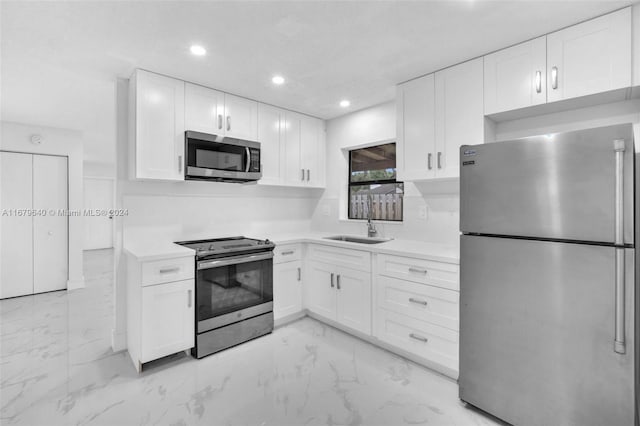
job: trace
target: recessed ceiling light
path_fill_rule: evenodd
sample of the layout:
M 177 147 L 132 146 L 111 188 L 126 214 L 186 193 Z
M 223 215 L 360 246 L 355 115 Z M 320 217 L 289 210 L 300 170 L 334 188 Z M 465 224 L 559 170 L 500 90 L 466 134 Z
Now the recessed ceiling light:
M 285 83 L 285 78 L 279 75 L 276 75 L 272 77 L 272 83 L 276 85 L 281 85 Z
M 202 56 L 206 54 L 206 49 L 203 47 L 199 45 L 192 45 L 190 48 L 191 53 L 194 55 L 198 56 Z
M 345 108 L 350 106 L 350 101 L 345 99 L 343 100 L 341 100 L 339 104 L 341 107 Z

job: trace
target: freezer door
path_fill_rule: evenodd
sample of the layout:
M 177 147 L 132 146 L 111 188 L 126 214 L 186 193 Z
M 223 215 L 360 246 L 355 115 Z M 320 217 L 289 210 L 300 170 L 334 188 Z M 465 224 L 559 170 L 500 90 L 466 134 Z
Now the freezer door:
M 623 178 L 621 182 L 623 187 L 621 208 L 624 218 L 624 243 L 633 244 L 633 195 L 634 155 L 632 126 L 628 124 L 489 144 L 461 147 L 461 232 L 468 233 L 520 236 L 542 238 L 613 243 L 615 238 L 616 174 L 616 161 L 615 140 L 624 140 L 624 151 L 620 153 Z
M 626 354 L 621 354 L 614 351 L 615 321 L 615 248 L 602 246 L 462 235 L 461 240 L 460 332 L 460 364 L 459 391 L 461 399 L 515 425 L 637 425 L 634 421 L 634 249 L 622 249 L 625 261 L 625 322 Z

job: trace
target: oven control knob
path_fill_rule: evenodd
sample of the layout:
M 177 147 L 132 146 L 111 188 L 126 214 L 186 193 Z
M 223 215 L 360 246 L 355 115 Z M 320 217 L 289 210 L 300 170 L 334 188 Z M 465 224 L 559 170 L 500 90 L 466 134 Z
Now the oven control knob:
M 271 242 L 270 243 L 269 239 L 267 239 L 262 243 L 265 244 L 270 244 Z

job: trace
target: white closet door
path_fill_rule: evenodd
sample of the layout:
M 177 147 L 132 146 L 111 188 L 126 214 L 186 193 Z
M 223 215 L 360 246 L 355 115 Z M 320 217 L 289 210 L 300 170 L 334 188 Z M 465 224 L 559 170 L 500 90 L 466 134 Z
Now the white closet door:
M 68 206 L 67 181 L 67 157 L 33 155 L 33 208 L 37 210 L 41 209 L 47 211 L 47 215 L 35 215 L 33 222 L 33 239 L 34 279 L 33 292 L 37 293 L 65 289 L 67 285 L 68 275 L 68 216 L 58 213 L 59 210 L 66 211 Z
M 5 298 L 33 294 L 32 222 L 32 217 L 27 215 L 17 216 L 13 215 L 15 209 L 32 209 L 32 154 L 0 152 L 0 298 Z

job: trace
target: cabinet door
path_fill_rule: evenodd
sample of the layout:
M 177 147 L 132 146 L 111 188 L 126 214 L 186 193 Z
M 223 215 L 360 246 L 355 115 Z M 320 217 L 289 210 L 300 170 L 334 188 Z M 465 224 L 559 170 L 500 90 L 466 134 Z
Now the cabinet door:
M 224 135 L 224 129 L 223 125 L 224 119 L 224 94 L 220 92 L 201 86 L 189 83 L 185 83 L 185 129 L 189 130 L 218 135 Z
M 348 327 L 366 334 L 371 334 L 371 274 L 367 272 L 358 271 L 347 268 L 339 268 L 336 277 L 337 298 L 336 321 Z
M 306 306 L 310 311 L 318 314 L 330 319 L 335 319 L 336 313 L 335 267 L 331 265 L 315 262 L 308 262 L 305 277 L 305 302 Z
M 184 180 L 183 170 L 184 146 L 184 82 L 179 80 L 143 71 L 136 71 L 135 88 L 136 106 L 135 123 L 136 131 L 135 143 L 136 149 L 136 178 L 146 179 Z
M 284 142 L 284 111 L 275 107 L 263 104 L 259 104 L 258 111 L 258 140 L 261 145 L 261 158 L 262 178 L 257 182 L 261 184 L 280 184 L 284 183 L 284 157 L 285 153 Z
M 452 178 L 459 177 L 459 146 L 464 145 L 480 144 L 484 142 L 483 87 L 483 61 L 481 57 L 444 70 L 437 72 L 435 76 L 435 88 L 436 106 L 435 110 L 436 124 L 436 154 L 435 158 L 436 176 L 442 178 Z
M 273 285 L 274 287 L 274 319 L 279 319 L 302 311 L 302 265 L 300 261 L 295 261 L 274 265 L 273 273 L 274 281 Z
M 546 103 L 546 36 L 538 38 L 494 53 L 484 57 L 484 109 L 485 115 Z
M 397 89 L 397 174 L 399 180 L 412 180 L 430 178 L 435 177 L 435 98 L 434 75 L 430 74 L 415 80 L 399 85 Z
M 33 283 L 33 292 L 38 293 L 66 289 L 68 277 L 68 217 L 62 214 L 46 214 L 33 217 L 33 260 L 34 264 Z M 58 156 L 33 155 L 33 208 L 39 210 L 53 210 L 57 212 L 66 210 L 68 197 L 67 192 L 67 158 Z
M 194 313 L 194 279 L 142 287 L 142 327 L 141 336 L 142 340 L 141 357 L 141 362 L 146 362 L 194 347 L 195 320 Z
M 626 8 L 615 12 L 547 35 L 547 72 L 548 78 L 547 97 L 549 102 L 583 96 L 631 86 L 631 8 Z
M 301 164 L 301 115 L 288 111 L 285 112 L 284 131 L 284 140 L 285 154 L 284 158 L 285 164 L 285 184 L 292 186 L 300 186 L 305 184 L 306 174 Z
M 0 299 L 25 295 L 33 293 L 33 216 L 10 214 L 0 214 L 0 221 L 2 236 L 0 240 Z M 0 152 L 0 209 L 13 213 L 20 209 L 32 209 L 32 168 L 33 156 L 28 154 L 5 152 Z
M 225 118 L 224 127 L 226 136 L 234 138 L 254 141 L 258 141 L 258 102 L 228 94 L 225 94 Z
M 302 116 L 301 121 L 301 161 L 302 167 L 305 171 L 305 184 L 309 186 L 318 187 L 323 186 L 324 182 L 324 161 L 325 153 L 322 135 L 323 129 L 323 125 L 322 121 L 312 117 Z

